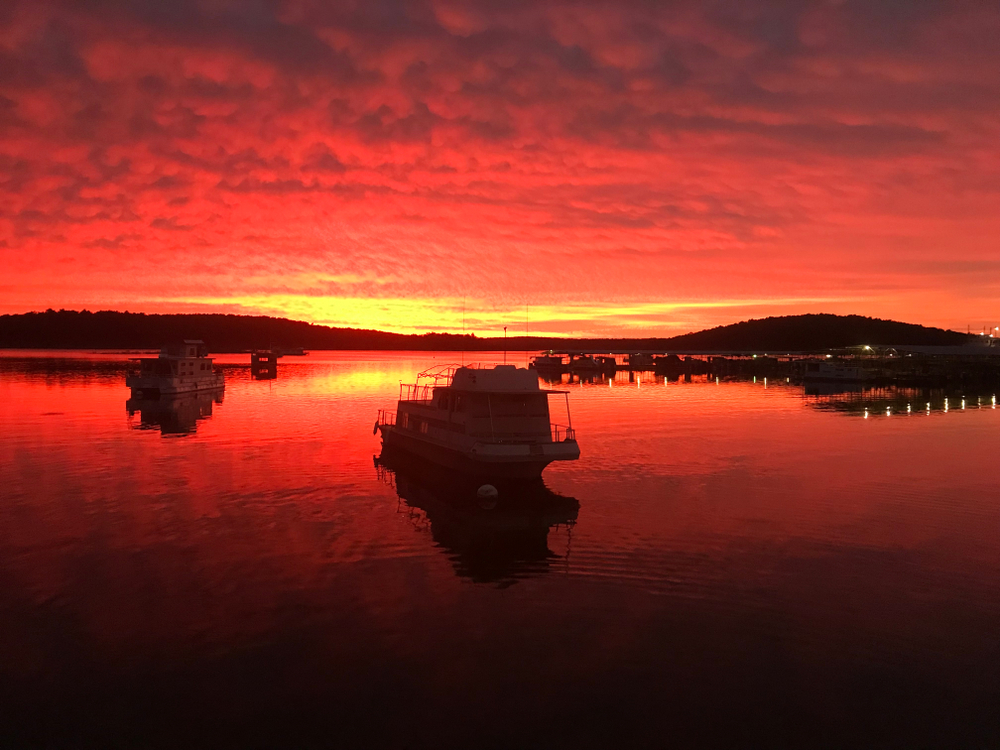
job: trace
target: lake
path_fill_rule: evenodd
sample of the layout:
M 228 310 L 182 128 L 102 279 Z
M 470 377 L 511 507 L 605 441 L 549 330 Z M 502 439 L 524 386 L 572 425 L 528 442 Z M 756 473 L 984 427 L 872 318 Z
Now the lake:
M 656 747 L 996 747 L 1000 742 L 1000 420 L 994 394 L 886 391 L 809 396 L 793 382 L 665 380 L 649 373 L 566 385 L 582 457 L 546 468 L 543 487 L 529 497 L 501 497 L 495 509 L 449 489 L 439 471 L 383 466 L 373 426 L 379 408 L 394 408 L 400 385 L 425 368 L 461 359 L 457 353 L 318 352 L 281 359 L 277 380 L 252 380 L 246 355 L 219 356 L 227 383 L 222 401 L 191 400 L 176 408 L 127 408 L 126 353 L 4 352 L 0 354 L 0 736 L 5 746 L 513 748 Z M 465 361 L 498 361 L 503 353 L 464 355 Z

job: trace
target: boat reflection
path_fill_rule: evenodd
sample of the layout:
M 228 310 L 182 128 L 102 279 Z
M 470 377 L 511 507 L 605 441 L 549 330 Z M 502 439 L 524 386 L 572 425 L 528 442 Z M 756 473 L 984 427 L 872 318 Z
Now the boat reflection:
M 212 416 L 214 404 L 223 402 L 224 388 L 214 390 L 204 391 L 172 397 L 146 398 L 134 396 L 126 401 L 126 408 L 129 418 L 130 426 L 134 429 L 159 429 L 162 435 L 181 435 L 195 433 L 198 421 Z M 139 424 L 133 422 L 137 412 L 139 416 Z
M 434 542 L 448 554 L 457 575 L 477 583 L 492 583 L 504 588 L 520 580 L 550 573 L 558 561 L 568 562 L 572 530 L 578 515 L 579 503 L 576 499 L 558 495 L 550 491 L 541 479 L 497 486 L 497 496 L 480 495 L 478 485 L 467 481 L 443 479 L 403 454 L 383 448 L 382 454 L 373 459 L 379 479 L 394 489 L 400 500 L 400 512 L 406 512 L 415 524 L 428 526 Z M 550 547 L 550 532 L 553 528 L 564 532 L 561 542 L 562 552 L 557 554 Z

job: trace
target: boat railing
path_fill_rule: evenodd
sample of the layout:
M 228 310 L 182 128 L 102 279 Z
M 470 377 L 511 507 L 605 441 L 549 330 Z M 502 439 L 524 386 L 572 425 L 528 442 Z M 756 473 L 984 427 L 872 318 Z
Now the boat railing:
M 562 442 L 566 440 L 575 440 L 575 430 L 571 427 L 554 423 L 550 423 L 550 429 L 551 437 L 553 442 Z
M 401 383 L 400 388 L 399 401 L 416 402 L 423 402 L 430 403 L 432 400 L 433 390 L 437 385 L 433 383 L 421 384 L 422 383 L 409 384 Z
M 395 426 L 396 422 L 396 412 L 380 409 L 378 412 L 378 425 Z

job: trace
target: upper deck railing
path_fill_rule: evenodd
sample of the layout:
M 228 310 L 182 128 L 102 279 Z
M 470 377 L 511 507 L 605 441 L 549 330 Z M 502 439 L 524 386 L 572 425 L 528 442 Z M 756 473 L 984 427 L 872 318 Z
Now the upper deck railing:
M 462 364 L 453 363 L 435 366 L 418 374 L 415 383 L 400 383 L 400 401 L 424 401 L 428 402 L 432 400 L 433 389 L 437 387 L 445 387 L 450 385 L 456 371 L 461 368 L 472 369 L 483 369 L 490 366 L 477 363 Z

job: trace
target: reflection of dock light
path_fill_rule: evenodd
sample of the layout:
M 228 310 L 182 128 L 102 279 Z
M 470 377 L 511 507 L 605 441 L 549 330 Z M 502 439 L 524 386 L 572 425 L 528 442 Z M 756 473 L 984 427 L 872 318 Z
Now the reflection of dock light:
M 869 415 L 869 412 L 867 408 L 865 408 L 864 413 L 864 418 L 867 419 Z
M 907 404 L 907 412 L 908 414 L 912 412 L 912 408 L 911 404 Z
M 964 397 L 961 402 L 961 407 L 963 411 L 966 407 L 966 401 Z
M 891 407 L 887 407 L 886 410 L 886 416 L 891 416 Z
M 949 408 L 949 402 L 948 398 L 945 398 L 944 403 L 944 411 L 947 412 Z

